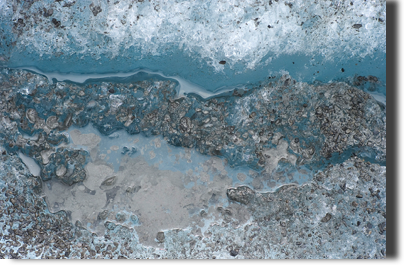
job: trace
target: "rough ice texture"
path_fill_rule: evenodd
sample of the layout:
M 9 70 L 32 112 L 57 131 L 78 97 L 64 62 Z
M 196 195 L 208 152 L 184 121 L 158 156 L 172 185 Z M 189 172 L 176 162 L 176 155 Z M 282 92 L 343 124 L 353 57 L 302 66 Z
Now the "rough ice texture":
M 98 80 L 81 85 L 67 82 L 48 83 L 45 77 L 22 70 L 3 69 L 1 73 L 0 100 L 0 182 L 2 206 L 0 218 L 2 233 L 0 245 L 8 251 L 0 254 L 5 258 L 45 258 L 49 257 L 90 258 L 347 258 L 385 258 L 386 211 L 385 172 L 385 157 L 385 106 L 366 93 L 343 83 L 308 85 L 284 76 L 277 80 L 269 80 L 253 91 L 235 90 L 231 94 L 205 100 L 196 96 L 176 97 L 175 81 L 155 78 L 124 83 Z M 223 167 L 223 161 L 216 157 L 211 159 L 199 176 L 190 171 L 185 174 L 160 170 L 147 164 L 143 155 L 132 159 L 126 154 L 117 173 L 93 151 L 102 142 L 97 135 L 80 133 L 91 122 L 102 135 L 117 139 L 117 130 L 124 129 L 130 134 L 163 135 L 167 144 L 197 149 L 203 154 L 225 157 L 230 165 L 246 164 L 259 171 L 251 186 L 235 187 Z M 301 185 L 285 185 L 268 192 L 262 191 L 262 181 L 273 182 L 283 174 L 291 175 L 290 167 L 310 175 L 311 180 Z M 18 158 L 19 152 L 34 159 L 41 168 L 40 177 L 34 177 Z M 121 209 L 116 206 L 125 204 L 133 209 Z M 167 203 L 163 202 L 163 195 L 172 196 Z M 49 205 L 45 204 L 42 191 L 46 194 Z M 215 172 L 212 182 L 208 172 Z M 68 132 L 73 125 L 80 129 Z M 115 152 L 120 146 L 110 146 Z M 150 198 L 153 203 L 141 203 Z M 92 223 L 101 229 L 94 230 Z
M 170 49 L 178 49 L 191 56 L 207 62 L 216 71 L 222 71 L 225 65 L 217 63 L 225 59 L 228 65 L 242 64 L 246 68 L 253 69 L 271 56 L 275 58 L 283 54 L 294 54 L 319 55 L 328 60 L 343 60 L 352 57 L 364 58 L 377 52 L 385 52 L 386 32 L 386 4 L 384 0 L 372 1 L 315 1 L 311 0 L 281 1 L 270 0 L 222 1 L 97 1 L 36 1 L 0 0 L 0 14 L 2 26 L 2 34 L 7 38 L 2 38 L 1 60 L 8 60 L 9 50 L 25 50 L 45 57 L 52 55 L 57 57 L 75 54 L 79 57 L 103 58 L 128 57 L 159 56 L 168 53 Z
M 158 232 L 154 237 L 157 243 L 156 248 L 142 245 L 142 239 L 135 231 L 131 224 L 136 224 L 141 218 L 124 214 L 116 216 L 114 220 L 105 220 L 105 233 L 103 237 L 92 233 L 78 221 L 73 224 L 69 221 L 70 216 L 65 210 L 52 215 L 48 210 L 46 204 L 41 196 L 42 186 L 40 179 L 31 175 L 15 155 L 10 155 L 1 148 L 0 173 L 0 205 L 0 246 L 2 250 L 0 258 L 192 258 L 219 259 L 244 258 L 310 258 L 314 259 L 331 258 L 385 258 L 386 234 L 385 167 L 365 162 L 357 158 L 352 158 L 341 164 L 330 166 L 316 175 L 311 182 L 301 186 L 291 185 L 282 187 L 271 193 L 251 192 L 239 193 L 231 199 L 229 207 L 217 209 L 221 219 L 210 224 L 202 230 L 184 229 L 170 229 Z M 240 213 L 235 211 L 240 203 L 249 213 L 251 217 L 249 221 L 242 221 L 238 218 Z M 236 198 L 244 195 L 246 200 Z
M 62 82 L 48 84 L 45 77 L 34 83 L 40 76 L 24 71 L 10 70 L 8 75 L 5 71 L 2 80 L 4 96 L 9 95 L 9 103 L 3 108 L 5 125 L 15 127 L 29 135 L 39 134 L 37 142 L 5 129 L 0 134 L 7 142 L 9 150 L 18 151 L 29 154 L 42 164 L 41 152 L 51 152 L 51 161 L 61 161 L 62 155 L 55 151 L 57 145 L 68 140 L 62 132 L 72 125 L 84 127 L 91 122 L 102 134 L 109 135 L 117 130 L 124 129 L 130 134 L 163 135 L 168 143 L 177 146 L 196 148 L 200 153 L 224 157 L 231 166 L 247 165 L 255 169 L 262 169 L 267 165 L 269 173 L 277 167 L 277 161 L 273 162 L 278 155 L 280 160 L 300 165 L 322 162 L 333 157 L 334 161 L 342 154 L 348 156 L 354 151 L 379 162 L 385 162 L 385 108 L 366 93 L 343 83 L 337 83 L 326 85 L 311 85 L 297 82 L 288 76 L 284 76 L 276 81 L 267 82 L 250 92 L 243 90 L 236 90 L 230 95 L 204 100 L 196 96 L 176 98 L 175 82 L 154 79 L 129 83 L 94 82 L 81 85 Z M 74 165 L 74 171 L 77 175 L 66 180 L 67 184 L 81 181 L 85 176 L 82 166 L 85 162 L 86 152 L 81 150 L 67 150 L 72 157 L 69 163 Z M 55 165 L 45 163 L 42 167 L 43 179 L 50 179 L 55 169 Z M 9 92 L 6 88 L 14 88 L 25 93 Z M 289 146 L 292 154 L 285 153 Z M 31 92 L 24 92 L 32 86 Z
M 386 167 L 364 161 L 357 157 L 349 158 L 353 152 L 374 162 L 384 163 L 386 159 L 386 123 L 385 104 L 379 104 L 366 93 L 344 83 L 307 85 L 280 73 L 281 78 L 264 82 L 253 91 L 238 89 L 227 95 L 205 101 L 194 95 L 177 99 L 174 81 L 164 79 L 146 80 L 130 84 L 104 81 L 81 85 L 68 82 L 49 83 L 44 77 L 26 72 L 2 69 L 0 92 L 0 232 L 0 258 L 29 257 L 194 257 L 331 258 L 381 258 L 386 256 Z M 19 63 L 39 67 L 49 64 L 58 70 L 73 57 L 78 64 L 70 68 L 80 72 L 89 72 L 86 61 L 97 65 L 118 62 L 147 61 L 141 66 L 158 70 L 159 57 L 167 58 L 177 52 L 211 67 L 199 69 L 206 77 L 210 73 L 223 73 L 228 78 L 230 71 L 239 72 L 272 64 L 273 59 L 287 55 L 306 55 L 313 59 L 297 69 L 303 74 L 309 66 L 360 58 L 371 58 L 375 54 L 386 54 L 386 1 L 254 1 L 83 1 L 79 0 L 45 1 L 0 0 L 0 65 L 7 66 L 12 57 L 33 59 Z M 86 179 L 90 155 L 86 150 L 69 147 L 67 131 L 72 125 L 83 127 L 91 122 L 104 136 L 124 128 L 128 133 L 162 134 L 171 145 L 195 148 L 202 153 L 226 158 L 230 166 L 247 165 L 262 172 L 258 179 L 271 180 L 280 176 L 279 167 L 286 164 L 324 170 L 314 175 L 314 179 L 302 186 L 284 186 L 271 193 L 260 192 L 262 185 L 253 182 L 252 187 L 230 187 L 224 184 L 222 194 L 228 194 L 229 204 L 217 208 L 215 221 L 206 219 L 206 211 L 199 214 L 205 222 L 189 228 L 158 231 L 156 225 L 147 238 L 132 228 L 150 216 L 137 217 L 131 213 L 108 214 L 104 211 L 90 217 L 104 224 L 104 237 L 94 234 L 79 221 L 70 224 L 71 214 L 63 211 L 51 215 L 41 195 L 42 183 L 63 182 L 63 194 L 92 180 Z M 353 85 L 376 93 L 377 78 L 364 71 L 354 78 Z M 33 177 L 18 157 L 19 152 L 34 159 L 41 168 L 41 178 Z M 106 190 L 119 180 L 108 176 L 98 188 Z M 193 64 L 183 71 L 194 74 Z M 119 194 L 106 193 L 106 200 Z M 136 64 L 126 64 L 125 72 Z M 277 75 L 274 69 L 264 75 Z M 99 141 L 90 138 L 91 147 Z M 147 247 L 151 239 L 156 247 Z M 335 165 L 325 166 L 328 161 Z M 84 188 L 83 193 L 92 192 Z

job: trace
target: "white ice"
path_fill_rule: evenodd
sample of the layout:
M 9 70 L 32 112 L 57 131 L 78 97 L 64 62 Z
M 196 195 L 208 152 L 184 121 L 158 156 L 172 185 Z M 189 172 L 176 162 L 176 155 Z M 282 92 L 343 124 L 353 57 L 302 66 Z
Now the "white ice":
M 41 170 L 39 166 L 35 161 L 35 160 L 27 156 L 20 152 L 19 152 L 18 156 L 20 157 L 22 161 L 28 168 L 30 172 L 33 176 L 40 176 L 40 172 Z
M 44 72 L 34 67 L 24 67 L 19 69 L 27 70 L 43 75 L 47 77 L 50 83 L 53 83 L 53 80 L 59 81 L 70 81 L 78 83 L 83 83 L 90 79 L 116 78 L 125 77 L 129 77 L 141 72 L 149 74 L 154 74 L 159 75 L 162 77 L 176 80 L 179 84 L 178 91 L 178 96 L 181 97 L 189 93 L 193 93 L 198 95 L 205 99 L 219 94 L 233 90 L 236 87 L 227 87 L 221 88 L 213 92 L 207 90 L 185 79 L 178 76 L 168 76 L 159 71 L 142 70 L 138 70 L 130 72 L 122 73 L 91 74 L 66 73 L 52 72 Z
M 32 16 L 24 16 L 25 21 L 33 20 L 38 27 L 22 32 L 16 43 L 16 49 L 28 47 L 41 56 L 61 54 L 76 54 L 99 59 L 103 56 L 110 58 L 138 56 L 138 60 L 144 56 L 162 56 L 173 49 L 178 49 L 195 59 L 207 62 L 217 72 L 222 72 L 225 66 L 217 63 L 225 58 L 229 67 L 239 63 L 250 69 L 254 69 L 270 55 L 276 58 L 283 54 L 321 55 L 328 60 L 341 60 L 351 56 L 364 57 L 386 49 L 386 2 L 382 0 L 357 0 L 351 1 L 307 0 L 277 1 L 262 0 L 166 1 L 120 1 L 116 0 L 94 1 L 103 11 L 94 16 L 89 7 L 90 2 L 78 1 L 71 7 L 63 7 L 61 1 L 44 1 L 34 2 L 31 6 Z M 13 12 L 12 5 L 2 1 L 0 5 L 0 16 L 6 20 L 16 21 L 26 13 L 19 4 Z M 65 35 L 48 20 L 34 20 L 43 7 L 55 9 L 53 16 L 65 29 Z M 362 24 L 360 28 L 353 28 L 353 24 Z

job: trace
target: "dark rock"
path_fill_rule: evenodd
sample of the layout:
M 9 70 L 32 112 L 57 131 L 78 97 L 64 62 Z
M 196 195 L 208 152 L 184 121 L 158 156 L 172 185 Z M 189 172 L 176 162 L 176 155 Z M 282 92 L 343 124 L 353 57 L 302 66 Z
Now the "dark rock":
M 371 192 L 371 196 L 373 197 L 377 197 L 379 200 L 381 198 L 379 194 L 380 194 L 380 190 L 378 190 L 374 191 L 371 187 L 369 190 Z
M 240 186 L 236 188 L 231 188 L 227 189 L 227 197 L 231 200 L 239 202 L 246 205 L 251 201 L 254 197 L 255 192 L 250 188 L 246 186 Z
M 103 211 L 98 214 L 98 219 L 100 220 L 104 220 L 106 219 L 108 215 L 108 211 L 106 210 Z
M 383 222 L 378 225 L 378 227 L 381 235 L 382 234 L 383 234 L 384 231 L 386 231 L 386 222 Z
M 320 221 L 325 223 L 329 221 L 332 217 L 333 216 L 329 213 L 328 213 L 321 219 L 322 220 Z
M 158 232 L 156 236 L 156 240 L 161 243 L 163 243 L 165 241 L 165 237 L 164 232 Z
M 230 251 L 230 255 L 234 257 L 238 255 L 238 250 L 234 250 L 234 249 Z
M 55 26 L 57 29 L 61 24 L 61 22 L 59 21 L 55 18 L 54 19 L 53 17 L 52 22 Z
M 367 77 L 363 76 L 358 76 L 357 79 L 359 82 L 366 81 L 368 81 Z
M 376 83 L 374 82 L 378 82 L 378 78 L 374 76 L 370 75 L 368 77 L 368 81 Z
M 67 1 L 69 2 L 65 2 L 63 6 L 64 7 L 69 7 L 73 6 L 76 2 L 77 1 Z
M 27 25 L 23 22 L 25 21 L 21 18 L 20 17 L 17 21 L 17 23 L 14 23 L 14 27 L 19 30 L 21 30 Z
M 48 9 L 48 11 L 45 7 L 43 10 L 44 10 L 43 16 L 45 17 L 49 17 L 52 16 L 54 11 L 52 10 L 54 9 Z
M 95 6 L 92 2 L 89 7 L 90 7 L 90 9 L 94 16 L 97 16 L 101 11 L 102 13 L 102 10 L 100 6 Z
M 117 226 L 113 223 L 108 221 L 106 222 L 104 223 L 106 224 L 104 224 L 106 228 L 110 230 L 114 230 L 116 227 Z

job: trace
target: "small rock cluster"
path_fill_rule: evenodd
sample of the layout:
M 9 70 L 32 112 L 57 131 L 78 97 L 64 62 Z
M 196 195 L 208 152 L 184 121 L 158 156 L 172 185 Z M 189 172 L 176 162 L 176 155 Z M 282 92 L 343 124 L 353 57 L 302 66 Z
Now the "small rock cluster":
M 82 85 L 68 82 L 49 83 L 45 77 L 22 70 L 2 69 L 0 75 L 0 209 L 1 249 L 0 258 L 313 258 L 384 258 L 386 245 L 386 190 L 385 171 L 386 147 L 386 108 L 363 91 L 343 83 L 313 84 L 299 83 L 287 76 L 268 81 L 250 90 L 235 89 L 232 93 L 204 100 L 195 95 L 177 98 L 176 81 L 165 79 L 139 79 L 130 83 L 90 82 Z M 71 126 L 84 127 L 90 123 L 104 135 L 109 135 L 122 128 L 131 134 L 162 135 L 172 145 L 197 149 L 201 153 L 225 158 L 230 166 L 246 165 L 265 174 L 276 174 L 272 156 L 279 156 L 279 169 L 287 163 L 294 167 L 307 166 L 316 169 L 312 180 L 302 185 L 285 185 L 272 192 L 258 192 L 247 186 L 225 188 L 230 205 L 217 208 L 222 219 L 213 221 L 203 229 L 174 229 L 157 232 L 154 236 L 160 248 L 144 246 L 133 228 L 109 220 L 105 222 L 106 232 L 102 238 L 91 232 L 80 222 L 72 223 L 70 212 L 50 213 L 42 196 L 42 182 L 55 178 L 68 185 L 83 181 L 86 175 L 84 167 L 89 157 L 88 151 L 59 146 L 69 141 L 66 131 Z M 19 152 L 32 158 L 41 166 L 40 178 L 29 173 L 18 157 Z M 250 220 L 241 224 L 234 204 L 250 214 Z M 110 178 L 102 182 L 103 187 L 115 180 Z M 124 220 L 120 214 L 116 221 Z M 134 150 L 123 150 L 126 154 Z M 104 211 L 100 216 L 105 219 Z
M 72 125 L 83 127 L 91 122 L 103 135 L 109 135 L 117 130 L 124 129 L 130 134 L 163 135 L 171 145 L 194 148 L 204 154 L 219 156 L 225 158 L 230 166 L 247 165 L 256 170 L 261 170 L 266 166 L 270 149 L 276 148 L 282 141 L 288 142 L 289 149 L 299 165 L 327 161 L 333 154 L 365 152 L 369 157 L 375 157 L 378 162 L 385 162 L 386 144 L 386 125 L 385 110 L 367 93 L 342 83 L 323 85 L 311 85 L 299 83 L 287 76 L 283 76 L 278 80 L 267 82 L 249 91 L 235 90 L 232 96 L 220 96 L 206 100 L 190 95 L 186 97 L 177 98 L 176 83 L 171 80 L 147 80 L 127 83 L 94 82 L 83 85 L 61 82 L 50 85 L 45 78 L 20 70 L 8 70 L 8 75 L 3 75 L 1 84 L 3 94 L 14 91 L 8 95 L 7 104 L 3 104 L 2 115 L 7 126 L 15 128 L 15 132 L 3 130 L 0 135 L 9 151 L 27 153 L 42 165 L 53 159 L 54 147 L 63 141 L 68 141 L 62 132 Z M 82 165 L 84 153 L 80 151 L 67 151 L 80 159 L 74 159 L 76 165 Z M 21 133 L 31 135 L 38 134 L 38 140 L 24 140 Z
M 314 180 L 301 186 L 293 185 L 282 186 L 274 192 L 256 192 L 245 186 L 227 189 L 231 205 L 221 211 L 228 217 L 212 223 L 201 233 L 195 233 L 189 229 L 175 229 L 158 232 L 154 237 L 162 247 L 156 248 L 143 246 L 133 228 L 106 221 L 106 233 L 102 238 L 91 232 L 79 222 L 70 223 L 70 213 L 62 211 L 51 215 L 46 204 L 41 196 L 41 180 L 31 175 L 16 156 L 9 155 L 3 149 L 0 164 L 0 206 L 0 245 L 2 250 L 0 258 L 110 258 L 201 258 L 205 259 L 226 258 L 281 258 L 311 259 L 334 258 L 338 259 L 353 258 L 374 259 L 385 258 L 386 244 L 386 226 L 385 167 L 374 164 L 369 164 L 358 158 L 352 158 L 341 164 L 329 166 L 323 171 L 315 175 Z M 238 217 L 232 207 L 234 203 L 241 204 L 249 210 L 252 216 L 251 220 L 243 225 L 237 221 Z

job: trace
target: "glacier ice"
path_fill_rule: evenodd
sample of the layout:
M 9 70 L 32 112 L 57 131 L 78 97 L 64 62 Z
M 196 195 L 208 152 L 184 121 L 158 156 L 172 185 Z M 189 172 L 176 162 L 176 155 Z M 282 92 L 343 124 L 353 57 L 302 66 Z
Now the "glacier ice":
M 54 0 L 36 1 L 0 0 L 0 215 L 0 250 L 0 258 L 117 258 L 286 259 L 303 259 L 386 258 L 386 2 L 381 0 L 322 1 L 300 0 L 191 1 L 111 0 L 106 1 Z
M 160 71 L 169 76 L 179 76 L 211 91 L 225 87 L 263 80 L 284 70 L 288 71 L 296 80 L 310 82 L 317 80 L 325 82 L 356 76 L 377 76 L 381 82 L 380 90 L 385 94 L 386 5 L 384 1 L 284 1 L 133 1 L 94 1 L 90 5 L 83 1 L 8 1 L 2 0 L 0 6 L 3 39 L 0 54 L 0 64 L 11 67 L 34 66 L 45 72 L 107 73 L 126 72 L 139 68 Z M 227 61 L 225 65 L 218 63 L 223 60 Z M 99 5 L 101 12 L 94 11 Z

